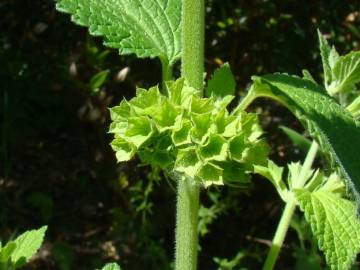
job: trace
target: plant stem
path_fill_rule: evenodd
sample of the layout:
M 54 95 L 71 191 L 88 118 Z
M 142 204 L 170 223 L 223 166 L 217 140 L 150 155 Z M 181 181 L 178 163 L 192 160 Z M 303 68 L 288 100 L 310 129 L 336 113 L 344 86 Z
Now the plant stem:
M 198 220 L 199 198 L 199 185 L 192 179 L 185 178 L 178 181 L 177 198 L 177 213 L 176 236 L 176 253 L 175 270 L 195 270 L 197 266 L 198 232 Z
M 274 237 L 272 243 L 271 247 L 263 267 L 263 270 L 272 270 L 278 257 L 281 248 L 290 223 L 292 218 L 292 216 L 296 207 L 296 203 L 295 200 L 290 200 L 286 205 L 282 215 L 279 223 Z
M 172 79 L 172 66 L 167 60 L 160 57 L 160 59 L 162 67 L 162 80 L 163 84 L 167 81 Z
M 264 262 L 263 270 L 271 270 L 273 269 L 284 241 L 287 232 L 294 212 L 296 208 L 296 201 L 294 197 L 287 202 L 279 223 L 274 237 L 272 243 L 272 245 L 266 259 L 265 264 Z M 311 168 L 316 156 L 318 149 L 318 145 L 314 140 L 308 152 L 306 157 L 298 179 L 297 179 L 295 188 L 303 188 L 307 179 L 308 172 Z
M 193 179 L 186 178 L 178 180 L 177 195 L 176 236 L 175 270 L 196 270 L 197 266 L 198 232 L 199 187 L 199 184 Z M 182 75 L 189 85 L 199 90 L 201 96 L 203 89 L 204 57 L 204 0 L 182 0 Z
M 204 0 L 183 0 L 182 5 L 182 75 L 191 86 L 201 91 L 203 90 L 204 59 Z
M 245 111 L 250 104 L 258 97 L 254 91 L 252 91 L 252 87 L 239 103 L 237 107 L 234 109 L 233 113 L 235 114 L 241 111 Z

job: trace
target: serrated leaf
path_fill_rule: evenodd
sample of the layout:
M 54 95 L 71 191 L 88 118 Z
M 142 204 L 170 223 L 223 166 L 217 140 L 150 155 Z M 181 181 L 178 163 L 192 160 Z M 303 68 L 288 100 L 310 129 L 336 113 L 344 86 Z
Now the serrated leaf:
M 236 83 L 232 72 L 228 63 L 224 63 L 220 68 L 216 69 L 211 79 L 209 80 L 208 85 L 206 89 L 206 96 L 210 97 L 212 95 L 216 97 L 224 97 L 228 95 L 234 95 L 235 91 Z
M 101 270 L 121 270 L 120 266 L 118 264 L 114 263 L 108 263 L 110 264 L 106 264 Z
M 22 266 L 24 263 L 28 262 L 31 258 L 37 251 L 40 247 L 43 241 L 47 227 L 48 226 L 44 226 L 37 230 L 31 230 L 24 233 L 15 239 L 14 243 L 16 244 L 16 248 L 13 251 L 11 255 L 11 261 L 18 267 Z
M 294 145 L 300 149 L 303 153 L 307 153 L 310 148 L 311 144 L 311 141 L 305 137 L 305 136 L 290 128 L 283 126 L 279 126 L 280 129 L 287 135 Z
M 352 52 L 344 56 L 341 56 L 336 62 L 332 71 L 332 79 L 330 84 L 327 88 L 328 92 L 332 95 L 342 92 L 348 92 L 354 89 L 356 83 L 360 82 L 360 52 L 358 51 L 356 52 Z
M 340 57 L 334 46 L 332 46 L 329 56 L 329 65 L 331 69 L 333 69 L 339 58 Z
M 356 215 L 356 207 L 354 203 L 330 192 L 322 191 L 310 192 L 304 189 L 295 191 L 296 198 L 299 203 L 301 208 L 304 212 L 306 219 L 310 224 L 312 230 L 318 241 L 319 248 L 324 252 L 327 263 L 332 270 L 345 270 L 350 268 L 354 261 L 358 252 L 360 251 L 360 222 Z
M 331 82 L 332 76 L 331 68 L 329 62 L 329 58 L 331 49 L 327 41 L 318 29 L 318 33 L 320 52 L 323 66 L 324 74 L 324 79 L 325 85 L 327 85 Z
M 317 82 L 315 80 L 309 71 L 305 69 L 303 71 L 302 69 L 303 79 L 309 80 L 315 83 Z
M 150 57 L 161 57 L 171 64 L 175 62 L 180 56 L 181 24 L 181 1 L 173 0 L 104 0 L 100 1 L 96 0 L 59 0 L 56 6 L 58 10 L 72 15 L 72 20 L 76 23 L 80 25 L 89 27 L 89 31 L 92 35 L 99 36 L 103 36 L 105 40 L 104 44 L 110 47 L 119 49 L 120 54 L 136 54 L 139 58 Z
M 346 179 L 349 186 L 357 197 L 360 190 L 360 167 L 358 161 L 358 155 L 360 148 L 360 129 L 359 125 L 347 111 L 338 104 L 326 93 L 324 89 L 310 81 L 295 77 L 283 74 L 276 74 L 260 77 L 252 77 L 255 83 L 251 91 L 254 91 L 257 96 L 263 96 L 272 98 L 279 101 L 290 109 L 305 126 L 308 130 L 311 136 L 315 138 L 320 144 L 325 152 L 330 153 L 332 158 L 339 166 Z

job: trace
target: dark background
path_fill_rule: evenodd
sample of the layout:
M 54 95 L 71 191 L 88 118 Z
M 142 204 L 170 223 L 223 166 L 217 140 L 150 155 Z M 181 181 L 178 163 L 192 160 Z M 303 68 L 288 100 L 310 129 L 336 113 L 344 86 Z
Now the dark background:
M 140 60 L 132 56 L 119 56 L 117 51 L 102 47 L 101 39 L 89 37 L 86 30 L 71 23 L 68 16 L 55 11 L 53 0 L 0 0 L 0 239 L 7 240 L 27 229 L 39 227 L 45 223 L 49 226 L 45 243 L 33 262 L 23 269 L 93 269 L 111 261 L 118 261 L 124 269 L 170 269 L 174 251 L 173 245 L 175 197 L 174 182 L 165 178 L 160 171 L 140 164 L 138 160 L 117 164 L 109 144 L 111 137 L 107 132 L 109 121 L 108 107 L 118 104 L 123 97 L 133 98 L 136 86 L 147 87 L 158 83 L 161 77 L 160 63 L 156 60 Z M 249 85 L 251 75 L 268 73 L 277 71 L 300 75 L 302 69 L 307 68 L 320 83 L 322 79 L 316 29 L 320 29 L 341 53 L 360 49 L 360 2 L 356 0 L 298 1 L 294 0 L 270 1 L 208 0 L 207 4 L 206 27 L 206 70 L 209 74 L 223 62 L 229 62 L 236 77 L 238 93 L 240 97 Z M 230 188 L 212 188 L 202 192 L 201 232 L 199 269 L 260 269 L 265 257 L 283 206 L 272 186 L 261 177 L 254 177 L 254 182 L 248 189 Z M 280 123 L 302 132 L 302 126 L 282 107 L 270 101 L 264 100 L 254 104 L 251 109 L 259 113 L 268 140 L 272 148 L 271 158 L 280 164 L 301 160 L 303 155 L 278 128 Z M 308 229 L 301 218 L 295 218 L 296 223 L 304 233 L 305 245 L 301 246 L 296 230 L 290 230 L 276 269 L 305 269 L 301 263 L 313 260 L 323 265 L 323 258 L 319 257 Z M 215 262 L 223 258 L 231 259 L 238 254 L 241 267 L 221 267 Z M 108 78 L 98 88 L 94 83 L 97 73 L 109 70 Z

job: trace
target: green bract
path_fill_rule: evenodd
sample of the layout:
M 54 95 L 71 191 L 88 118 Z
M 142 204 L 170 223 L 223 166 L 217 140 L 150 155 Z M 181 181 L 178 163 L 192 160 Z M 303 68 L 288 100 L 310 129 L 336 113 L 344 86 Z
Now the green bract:
M 111 145 L 116 152 L 118 161 L 128 161 L 137 153 L 144 163 L 156 165 L 168 171 L 175 171 L 183 176 L 193 178 L 207 186 L 211 184 L 236 183 L 244 183 L 247 179 L 247 173 L 253 171 L 253 164 L 265 164 L 268 148 L 265 142 L 260 138 L 263 133 L 258 123 L 256 115 L 243 112 L 229 113 L 226 107 L 232 100 L 234 96 L 226 96 L 222 98 L 202 98 L 198 96 L 197 90 L 184 84 L 184 80 L 180 79 L 174 82 L 169 82 L 167 86 L 168 92 L 166 96 L 161 94 L 158 87 L 153 87 L 148 90 L 138 89 L 137 96 L 129 101 L 124 99 L 119 105 L 111 109 L 111 115 L 112 123 L 110 127 L 110 132 L 116 135 Z

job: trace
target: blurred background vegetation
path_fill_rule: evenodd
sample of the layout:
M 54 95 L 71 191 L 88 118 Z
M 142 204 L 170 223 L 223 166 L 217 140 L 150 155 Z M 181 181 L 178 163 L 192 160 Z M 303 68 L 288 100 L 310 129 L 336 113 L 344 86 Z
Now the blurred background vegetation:
M 118 165 L 109 144 L 111 137 L 107 132 L 109 121 L 108 107 L 118 104 L 122 97 L 133 98 L 136 86 L 146 87 L 159 83 L 161 64 L 154 60 L 139 60 L 134 57 L 123 57 L 103 46 L 100 39 L 90 37 L 85 29 L 72 24 L 68 16 L 55 12 L 53 0 L 0 0 L 0 9 L 0 239 L 7 240 L 19 232 L 45 224 L 49 225 L 46 241 L 35 260 L 23 269 L 93 269 L 108 261 L 117 261 L 126 269 L 168 270 L 172 268 L 175 199 L 174 182 L 165 178 L 158 169 L 144 166 L 137 160 Z M 229 62 L 236 77 L 238 93 L 240 97 L 249 85 L 251 75 L 280 71 L 300 75 L 302 69 L 307 68 L 320 83 L 322 78 L 316 31 L 318 27 L 342 53 L 360 49 L 360 0 L 327 0 L 307 1 L 285 0 L 208 0 L 206 22 L 206 70 L 208 75 L 222 63 Z M 270 184 L 260 177 L 254 177 L 253 184 L 247 189 L 223 187 L 202 191 L 199 232 L 201 236 L 199 269 L 229 270 L 242 269 L 259 269 L 265 257 L 282 209 L 282 204 Z M 272 102 L 264 100 L 253 105 L 251 110 L 259 113 L 272 150 L 271 157 L 281 164 L 302 159 L 303 155 L 278 127 L 282 124 L 302 132 L 302 127 L 284 108 Z M 277 267 L 279 269 L 323 269 L 323 261 L 304 221 L 300 218 L 295 218 Z

